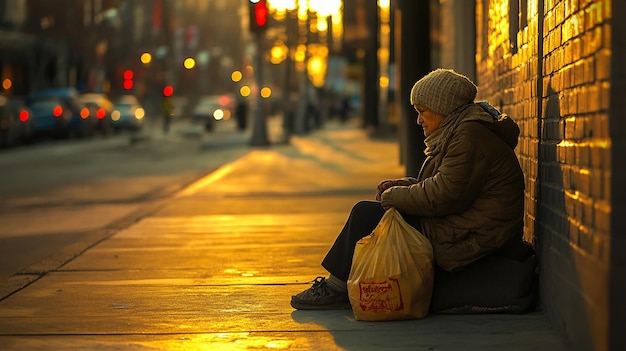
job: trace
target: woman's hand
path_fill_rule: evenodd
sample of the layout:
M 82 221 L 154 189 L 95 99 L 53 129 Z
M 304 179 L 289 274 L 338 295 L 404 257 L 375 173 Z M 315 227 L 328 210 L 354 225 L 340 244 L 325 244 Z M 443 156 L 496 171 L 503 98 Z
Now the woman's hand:
M 394 186 L 408 186 L 415 183 L 412 179 L 390 179 L 388 180 L 384 180 L 380 182 L 377 186 L 376 200 L 379 201 L 381 200 L 381 196 L 384 191 Z

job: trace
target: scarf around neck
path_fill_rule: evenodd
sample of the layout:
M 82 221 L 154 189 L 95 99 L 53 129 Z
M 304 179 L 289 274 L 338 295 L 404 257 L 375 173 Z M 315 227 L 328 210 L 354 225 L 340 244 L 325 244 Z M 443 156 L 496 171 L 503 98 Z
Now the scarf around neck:
M 472 121 L 477 121 L 494 122 L 495 118 L 491 115 L 487 113 L 477 104 L 473 102 L 460 107 L 445 117 L 443 121 L 439 127 L 424 140 L 426 147 L 424 153 L 428 156 L 434 156 L 440 153 L 447 141 L 454 133 L 463 122 Z

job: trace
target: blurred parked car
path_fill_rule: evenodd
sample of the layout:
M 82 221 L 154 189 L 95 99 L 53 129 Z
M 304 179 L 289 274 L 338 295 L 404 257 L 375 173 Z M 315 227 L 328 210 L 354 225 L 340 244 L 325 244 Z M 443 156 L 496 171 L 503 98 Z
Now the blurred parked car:
M 31 117 L 31 113 L 22 100 L 17 98 L 12 98 L 0 95 L 0 148 L 5 147 L 11 147 L 23 143 L 30 143 L 33 139 L 34 132 Z
M 51 135 L 57 137 L 86 137 L 94 134 L 96 125 L 96 117 L 92 116 L 88 108 L 80 101 L 78 92 L 72 88 L 56 88 L 43 90 L 29 94 L 26 99 L 26 103 L 32 111 L 32 117 L 35 133 L 41 135 Z
M 111 114 L 112 123 L 114 131 L 118 132 L 124 130 L 137 131 L 142 129 L 145 115 L 145 111 L 138 99 L 132 95 L 122 95 L 113 102 L 113 110 Z
M 80 95 L 79 99 L 90 111 L 91 115 L 96 117 L 96 131 L 104 135 L 110 134 L 113 130 L 113 122 L 111 118 L 111 114 L 114 108 L 113 103 L 104 93 L 85 93 Z
M 222 94 L 218 95 L 208 95 L 200 97 L 197 102 L 192 111 L 192 121 L 196 123 L 202 123 L 206 131 L 212 131 L 215 123 L 217 121 L 230 119 L 236 105 L 235 97 L 231 94 Z

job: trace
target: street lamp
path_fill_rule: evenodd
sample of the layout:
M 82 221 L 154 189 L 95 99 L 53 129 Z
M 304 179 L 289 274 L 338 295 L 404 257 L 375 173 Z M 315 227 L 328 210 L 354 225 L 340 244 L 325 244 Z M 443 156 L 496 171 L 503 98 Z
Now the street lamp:
M 289 12 L 295 10 L 297 7 L 296 0 L 269 0 L 268 3 L 270 10 L 273 14 L 275 19 L 279 21 L 283 20 Z
M 278 40 L 271 49 L 270 52 L 270 60 L 272 64 L 279 64 L 285 60 L 287 58 L 289 49 L 288 48 L 282 40 Z
M 380 27 L 379 34 L 379 47 L 378 51 L 379 73 L 379 103 L 378 120 L 379 126 L 385 126 L 387 122 L 388 110 L 387 112 L 389 98 L 390 64 L 390 35 L 391 31 L 390 18 L 390 0 L 378 0 L 379 22 Z
M 303 133 L 308 131 L 308 126 L 306 113 L 310 92 L 310 84 L 316 87 L 324 86 L 326 72 L 328 64 L 329 44 L 327 36 L 332 29 L 332 43 L 341 43 L 336 39 L 343 34 L 342 23 L 342 16 L 343 0 L 268 0 L 268 5 L 272 14 L 277 21 L 281 21 L 286 18 L 290 11 L 294 11 L 297 16 L 297 30 L 285 30 L 287 34 L 296 33 L 297 37 L 287 41 L 287 49 L 292 52 L 291 56 L 297 73 L 300 86 L 295 118 L 295 122 L 292 126 L 296 133 Z M 271 58 L 275 64 L 282 61 L 283 49 L 278 41 L 270 53 Z M 285 106 L 291 105 L 285 95 Z M 332 24 L 329 29 L 329 17 Z M 286 85 L 284 91 L 290 91 Z
M 311 1 L 309 5 L 310 6 L 310 10 L 316 13 L 318 19 L 317 24 L 317 30 L 320 32 L 325 32 L 328 28 L 327 23 L 328 25 L 327 19 L 332 16 L 336 17 L 340 17 L 341 13 L 342 5 L 342 0 L 326 0 L 324 1 Z
M 310 80 L 313 85 L 318 88 L 323 86 L 325 82 L 327 68 L 328 50 L 326 46 L 319 44 L 309 44 L 310 57 L 307 62 L 307 72 Z

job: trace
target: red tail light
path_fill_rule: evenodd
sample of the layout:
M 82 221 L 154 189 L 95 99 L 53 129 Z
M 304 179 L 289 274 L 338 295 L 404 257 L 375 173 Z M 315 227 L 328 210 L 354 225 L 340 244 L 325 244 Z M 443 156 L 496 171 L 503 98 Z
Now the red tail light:
M 228 96 L 224 95 L 219 97 L 219 104 L 222 106 L 227 106 L 230 102 L 230 98 Z
M 102 119 L 106 116 L 106 112 L 103 108 L 99 108 L 96 112 L 96 115 L 98 119 Z
M 85 119 L 89 117 L 90 113 L 89 114 L 89 109 L 87 108 L 82 108 L 80 112 L 80 114 L 81 118 Z
M 56 117 L 61 117 L 63 113 L 63 108 L 59 105 L 58 105 L 54 107 L 53 111 L 53 115 Z
M 25 110 L 21 110 L 19 114 L 19 119 L 21 122 L 25 122 L 28 121 L 29 117 L 29 112 Z

